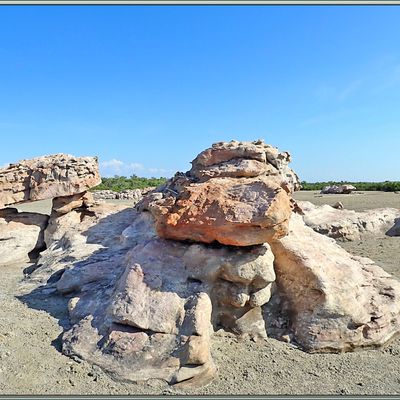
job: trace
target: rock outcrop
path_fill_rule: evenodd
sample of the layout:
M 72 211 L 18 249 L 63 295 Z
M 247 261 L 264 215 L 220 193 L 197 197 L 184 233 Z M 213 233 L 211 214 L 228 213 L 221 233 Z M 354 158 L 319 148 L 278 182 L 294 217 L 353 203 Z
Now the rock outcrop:
M 219 143 L 199 154 L 186 174 L 179 173 L 164 185 L 145 196 L 135 208 L 94 202 L 88 195 L 80 194 L 54 199 L 51 217 L 44 236 L 47 245 L 26 283 L 40 290 L 55 291 L 69 298 L 68 308 L 72 326 L 63 333 L 63 352 L 98 365 L 117 378 L 133 381 L 158 380 L 183 386 L 196 386 L 208 383 L 217 374 L 210 350 L 210 338 L 214 330 L 223 329 L 256 339 L 270 334 L 285 337 L 311 352 L 336 352 L 383 345 L 400 330 L 400 284 L 368 259 L 352 256 L 330 239 L 306 226 L 299 207 L 290 196 L 298 187 L 298 178 L 288 167 L 289 155 L 258 141 L 250 143 Z M 329 207 L 336 213 L 347 212 Z
M 75 324 L 63 337 L 63 353 L 81 357 L 100 366 L 117 377 L 136 381 L 158 378 L 174 384 L 181 382 L 186 386 L 205 384 L 215 375 L 216 369 L 210 354 L 210 336 L 214 328 L 223 327 L 238 334 L 265 338 L 266 332 L 261 308 L 270 298 L 275 278 L 272 253 L 268 244 L 240 249 L 223 246 L 183 243 L 160 239 L 155 233 L 154 220 L 150 213 L 141 213 L 122 205 L 98 204 L 84 209 L 76 209 L 55 218 L 56 229 L 48 242 L 49 246 L 40 256 L 38 267 L 31 275 L 29 280 L 39 282 L 54 282 L 47 285 L 70 297 L 69 308 L 71 321 Z
M 400 284 L 370 259 L 351 255 L 335 243 L 333 239 L 322 236 L 306 226 L 299 215 L 294 214 L 291 219 L 289 235 L 279 241 L 273 243 L 272 248 L 275 258 L 275 266 L 278 290 L 285 303 L 285 313 L 290 315 L 290 325 L 296 340 L 304 349 L 314 352 L 338 352 L 352 350 L 356 348 L 377 347 L 384 344 L 400 331 Z
M 93 198 L 96 200 L 114 200 L 112 199 L 121 200 L 132 200 L 132 205 L 134 205 L 142 199 L 144 195 L 151 191 L 155 189 L 155 187 L 146 187 L 148 188 L 140 189 L 124 190 L 120 192 L 116 192 L 111 190 L 99 190 L 93 191 Z
M 207 243 L 218 242 L 225 245 L 246 246 L 264 243 L 285 236 L 287 232 L 288 221 L 293 207 L 293 201 L 289 195 L 299 187 L 298 178 L 287 165 L 290 160 L 290 155 L 260 141 L 247 143 L 233 141 L 229 143 L 218 143 L 198 155 L 192 163 L 192 169 L 185 174 L 178 174 L 163 187 L 161 191 L 139 204 L 142 208 L 150 211 L 156 219 L 157 234 L 163 238 Z
M 327 186 L 322 189 L 320 193 L 323 194 L 349 194 L 353 192 L 358 189 L 355 186 L 346 184 L 344 185 L 337 185 Z
M 206 181 L 212 178 L 249 178 L 261 176 L 267 176 L 270 182 L 273 182 L 282 187 L 287 191 L 291 193 L 300 189 L 300 184 L 298 176 L 288 166 L 291 160 L 291 155 L 287 152 L 281 152 L 275 147 L 264 143 L 262 139 L 252 142 L 239 142 L 234 140 L 228 143 L 226 142 L 221 142 L 214 144 L 209 148 L 200 153 L 192 162 L 192 168 L 189 172 L 190 176 L 202 182 Z
M 17 209 L 13 208 L 0 209 L 0 265 L 5 264 L 29 261 L 36 256 L 35 252 L 44 248 L 44 237 L 43 233 L 48 221 L 48 216 L 36 213 L 23 212 L 19 213 Z
M 46 156 L 28 160 L 23 160 L 15 164 L 11 164 L 6 168 L 0 169 L 0 208 L 17 203 L 46 199 L 63 196 L 69 196 L 75 194 L 84 192 L 102 182 L 101 181 L 98 170 L 98 163 L 96 157 L 76 157 L 64 154 L 55 154 L 57 155 Z
M 297 204 L 302 210 L 304 214 L 303 218 L 306 224 L 317 232 L 335 239 L 346 241 L 360 240 L 364 235 L 381 233 L 386 231 L 394 222 L 396 218 L 400 216 L 400 209 L 388 208 L 376 209 L 359 212 L 352 210 L 338 209 L 328 205 L 316 206 L 310 202 L 300 201 Z

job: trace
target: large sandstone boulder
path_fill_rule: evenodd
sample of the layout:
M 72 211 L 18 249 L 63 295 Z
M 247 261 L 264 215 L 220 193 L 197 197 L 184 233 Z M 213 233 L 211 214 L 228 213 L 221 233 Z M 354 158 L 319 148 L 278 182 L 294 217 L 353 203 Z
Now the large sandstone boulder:
M 384 344 L 400 331 L 400 284 L 370 259 L 353 256 L 336 244 L 334 240 L 318 234 L 304 224 L 301 216 L 295 214 L 291 217 L 289 236 L 273 243 L 272 248 L 275 258 L 275 267 L 278 291 L 285 300 L 285 313 L 290 315 L 290 324 L 296 341 L 308 351 L 317 352 L 338 352 L 352 350 L 356 348 L 376 347 Z
M 47 225 L 48 216 L 42 214 L 23 212 L 19 213 L 17 209 L 11 208 L 0 209 L 0 265 L 3 264 L 22 262 L 28 261 L 36 255 L 34 253 L 44 247 L 44 230 Z
M 287 165 L 291 158 L 287 152 L 283 153 L 261 141 L 253 142 L 232 142 L 228 143 L 219 143 L 199 154 L 193 162 L 193 168 L 185 174 L 178 174 L 156 193 L 146 198 L 137 206 L 141 209 L 148 209 L 155 216 L 157 234 L 163 238 L 207 243 L 218 242 L 225 245 L 246 246 L 264 243 L 286 235 L 288 222 L 294 203 L 290 196 L 291 191 L 298 189 L 298 178 Z
M 157 233 L 160 237 L 177 240 L 187 240 L 206 243 L 218 242 L 225 245 L 246 246 L 264 243 L 275 238 L 283 237 L 287 232 L 288 221 L 291 213 L 291 204 L 289 195 L 281 188 L 270 183 L 266 177 L 250 178 L 214 178 L 202 183 L 194 183 L 186 177 L 178 177 L 170 181 L 161 199 L 156 199 L 149 204 L 148 208 L 156 218 L 156 225 Z
M 306 224 L 317 232 L 328 236 L 335 239 L 347 241 L 360 240 L 365 234 L 376 234 L 386 231 L 394 222 L 396 218 L 400 216 L 400 210 L 393 208 L 383 208 L 357 212 L 353 210 L 339 209 L 326 205 L 318 206 L 306 201 L 299 201 L 297 203 L 304 213 L 303 218 Z
M 98 170 L 98 162 L 96 157 L 76 157 L 64 154 L 57 154 L 55 155 L 45 156 L 29 160 L 23 160 L 15 164 L 11 164 L 7 167 L 0 170 L 0 208 L 12 204 L 72 195 L 84 192 L 102 182 L 101 181 Z

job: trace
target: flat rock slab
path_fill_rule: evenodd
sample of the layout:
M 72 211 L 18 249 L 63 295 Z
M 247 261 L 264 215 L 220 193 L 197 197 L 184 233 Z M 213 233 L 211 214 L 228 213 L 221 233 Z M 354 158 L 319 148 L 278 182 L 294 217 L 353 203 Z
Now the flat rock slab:
M 317 206 L 310 202 L 304 201 L 297 202 L 304 214 L 303 218 L 306 224 L 317 232 L 323 234 L 332 238 L 346 241 L 359 240 L 364 234 L 376 234 L 385 231 L 394 224 L 396 218 L 400 217 L 400 210 L 393 208 L 383 208 L 357 212 L 353 210 L 339 209 L 327 205 Z M 392 233 L 396 229 L 393 227 Z
M 7 206 L 12 204 L 72 195 L 84 192 L 97 185 L 101 182 L 98 169 L 98 162 L 96 157 L 76 157 L 65 154 L 57 154 L 37 158 L 29 160 L 23 160 L 0 170 L 0 208 Z

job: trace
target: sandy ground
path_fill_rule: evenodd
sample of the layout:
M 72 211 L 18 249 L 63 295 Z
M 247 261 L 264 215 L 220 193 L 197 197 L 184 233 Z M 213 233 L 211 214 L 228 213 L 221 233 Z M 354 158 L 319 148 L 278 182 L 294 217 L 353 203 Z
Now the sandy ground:
M 327 194 L 323 195 L 318 191 L 301 191 L 295 193 L 294 198 L 298 200 L 306 201 L 310 201 L 317 205 L 328 204 L 332 206 L 339 201 L 344 205 L 344 208 L 360 211 L 377 208 L 386 207 L 400 208 L 400 195 L 393 192 L 387 192 L 389 193 L 375 191 L 361 192 L 356 192 L 352 194 L 346 195 Z
M 196 394 L 400 394 L 400 339 L 396 339 L 383 349 L 341 354 L 307 354 L 291 345 L 271 339 L 254 342 L 247 340 L 240 341 L 228 334 L 215 334 L 212 349 L 214 359 L 219 368 L 219 374 L 210 385 L 189 393 Z M 60 334 L 68 325 L 65 300 L 61 297 L 45 293 L 34 295 L 26 294 L 20 283 L 25 265 L 9 265 L 1 268 L 0 295 L 0 394 L 132 394 L 184 394 L 172 388 L 113 381 L 107 374 L 85 362 L 76 362 L 60 353 Z M 387 238 L 380 236 L 357 242 L 350 242 L 343 244 L 346 249 L 356 254 L 370 257 L 400 280 L 400 238 Z M 296 194 L 296 199 L 309 200 L 317 204 L 333 204 L 338 200 L 342 201 L 346 208 L 361 209 L 384 207 L 400 207 L 400 195 L 376 192 L 346 196 L 328 195 L 317 197 L 315 192 L 301 192 Z M 50 203 L 39 202 L 18 207 L 25 210 L 48 212 Z

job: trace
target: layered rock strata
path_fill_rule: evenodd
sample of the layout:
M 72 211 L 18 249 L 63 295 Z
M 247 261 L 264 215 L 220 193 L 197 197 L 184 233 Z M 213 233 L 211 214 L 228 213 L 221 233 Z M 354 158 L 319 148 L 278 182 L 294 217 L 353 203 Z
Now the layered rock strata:
M 45 248 L 46 241 L 44 232 L 52 229 L 46 229 L 49 222 L 49 217 L 41 214 L 31 213 L 18 213 L 16 209 L 9 208 L 1 209 L 11 204 L 20 203 L 53 198 L 52 214 L 50 218 L 51 225 L 55 217 L 69 212 L 75 208 L 86 207 L 94 202 L 87 190 L 101 182 L 98 170 L 97 157 L 76 157 L 63 154 L 51 155 L 11 164 L 6 168 L 0 169 L 0 264 L 28 261 L 40 250 Z
M 242 246 L 261 244 L 286 235 L 290 215 L 294 206 L 290 194 L 299 187 L 297 176 L 287 165 L 290 160 L 290 155 L 260 141 L 246 143 L 233 141 L 228 143 L 218 143 L 198 155 L 192 163 L 192 169 L 185 174 L 178 174 L 164 186 L 159 193 L 155 193 L 138 205 L 144 209 L 148 210 L 155 216 L 157 234 L 163 238 L 207 243 L 218 242 L 225 245 Z
M 96 157 L 76 157 L 64 154 L 55 154 L 57 155 L 45 156 L 29 160 L 23 160 L 0 170 L 0 208 L 17 203 L 46 199 L 50 199 L 55 197 L 66 196 L 84 192 L 102 182 L 101 181 L 98 170 L 98 163 Z

